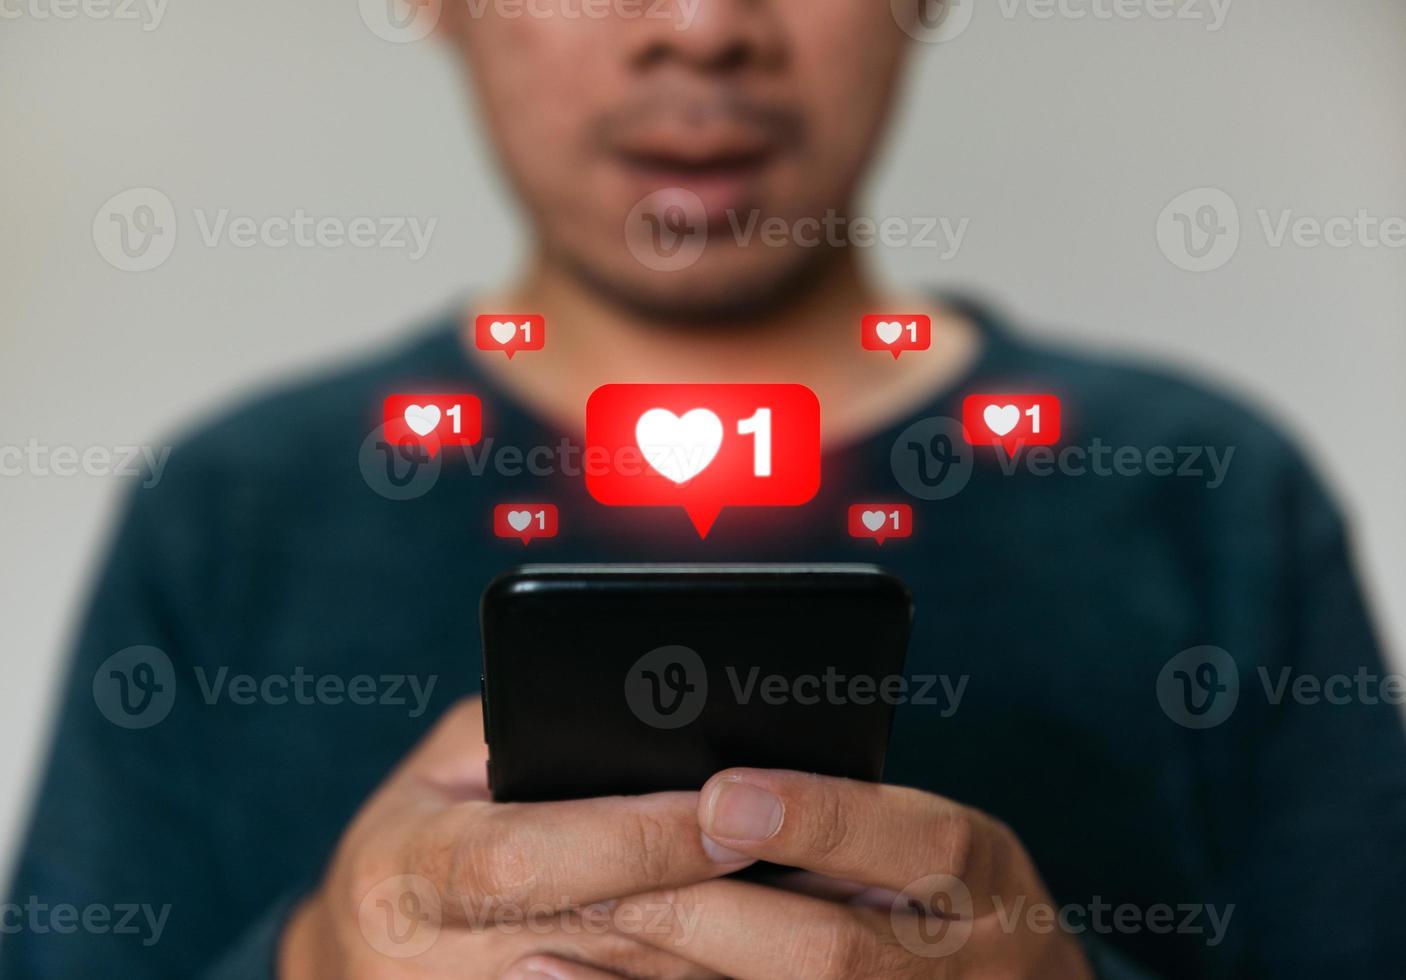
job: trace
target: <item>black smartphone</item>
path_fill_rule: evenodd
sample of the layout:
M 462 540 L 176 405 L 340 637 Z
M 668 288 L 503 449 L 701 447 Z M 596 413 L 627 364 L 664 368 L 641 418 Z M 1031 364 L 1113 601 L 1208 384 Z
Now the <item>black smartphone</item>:
M 500 575 L 486 588 L 481 605 L 484 665 L 483 694 L 492 794 L 499 801 L 539 801 L 698 788 L 716 771 L 735 766 L 791 769 L 871 781 L 881 779 L 894 704 L 899 700 L 913 611 L 910 592 L 895 576 L 870 565 L 547 565 L 525 566 Z

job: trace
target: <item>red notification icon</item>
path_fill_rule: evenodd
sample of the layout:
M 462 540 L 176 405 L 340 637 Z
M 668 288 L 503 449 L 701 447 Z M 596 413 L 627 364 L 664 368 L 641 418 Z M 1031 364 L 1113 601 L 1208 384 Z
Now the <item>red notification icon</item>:
M 462 394 L 392 394 L 383 401 L 383 423 L 385 434 L 403 444 L 407 442 L 419 444 L 433 457 L 438 454 L 442 445 L 470 445 L 478 441 L 482 434 L 482 413 L 480 400 L 474 395 Z
M 544 317 L 530 314 L 486 314 L 475 317 L 475 343 L 478 348 L 485 351 L 503 351 L 510 360 L 518 351 L 535 351 L 543 349 L 545 344 L 546 324 Z
M 676 506 L 684 508 L 701 537 L 705 537 L 724 506 L 798 506 L 812 499 L 820 486 L 820 406 L 812 390 L 797 384 L 612 384 L 599 387 L 588 399 L 586 415 L 586 486 L 593 499 L 606 506 Z
M 558 507 L 552 504 L 508 503 L 495 505 L 493 517 L 495 535 L 500 538 L 518 538 L 524 546 L 538 538 L 555 538 L 558 532 Z
M 1053 445 L 1059 441 L 1061 433 L 1061 407 L 1058 397 L 1050 394 L 980 394 L 968 396 L 963 403 L 963 426 L 965 439 L 973 446 L 1001 445 L 1011 457 L 1023 445 Z
M 848 528 L 850 536 L 857 539 L 872 539 L 881 547 L 887 538 L 902 539 L 912 537 L 912 507 L 906 504 L 869 503 L 852 505 L 848 512 Z
M 890 352 L 896 360 L 903 352 L 927 350 L 931 347 L 932 324 L 930 316 L 914 314 L 878 314 L 864 317 L 861 324 L 861 344 L 865 350 Z

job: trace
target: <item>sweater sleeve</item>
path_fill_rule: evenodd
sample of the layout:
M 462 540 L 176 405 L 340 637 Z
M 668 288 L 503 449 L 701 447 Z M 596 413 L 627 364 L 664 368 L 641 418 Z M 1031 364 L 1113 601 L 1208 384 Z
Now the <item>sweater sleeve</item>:
M 105 975 L 140 978 L 196 976 L 240 935 L 249 935 L 251 948 L 274 948 L 243 911 L 220 900 L 217 847 L 206 808 L 213 798 L 208 747 L 222 736 L 200 704 L 187 658 L 202 618 L 196 583 L 210 536 L 179 515 L 186 500 L 163 485 L 133 492 L 87 605 L 59 694 L 58 716 L 36 801 L 13 874 L 0 943 L 0 975 L 17 978 L 85 976 L 99 966 Z

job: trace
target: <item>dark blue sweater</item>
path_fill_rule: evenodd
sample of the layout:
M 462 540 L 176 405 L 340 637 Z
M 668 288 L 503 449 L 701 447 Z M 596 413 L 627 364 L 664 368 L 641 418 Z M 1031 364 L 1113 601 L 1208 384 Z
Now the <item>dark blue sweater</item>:
M 878 560 L 908 581 L 918 606 L 909 673 L 944 677 L 929 703 L 899 708 L 887 779 L 944 794 L 997 815 L 1016 830 L 1108 977 L 1400 977 L 1400 920 L 1406 909 L 1406 747 L 1398 708 L 1369 680 L 1385 673 L 1351 564 L 1342 518 L 1298 453 L 1272 428 L 1233 402 L 1170 375 L 1034 345 L 972 309 L 987 334 L 986 352 L 962 385 L 868 440 L 827 453 L 819 497 L 798 510 L 726 511 L 702 541 L 680 511 L 603 509 L 587 499 L 579 477 L 532 475 L 513 452 L 538 447 L 532 469 L 560 464 L 563 435 L 526 414 L 469 365 L 449 321 L 367 362 L 263 396 L 181 441 L 156 487 L 135 490 L 97 584 L 71 661 L 50 759 L 0 924 L 0 977 L 266 977 L 288 905 L 312 885 L 356 808 L 451 701 L 478 689 L 478 595 L 493 575 L 520 561 Z M 934 437 L 953 433 L 962 391 L 1054 391 L 1064 402 L 1064 461 L 968 450 L 939 487 Z M 486 441 L 392 484 L 372 433 L 387 392 L 476 390 L 484 400 Z M 877 547 L 845 536 L 845 505 L 869 499 L 914 503 L 916 536 Z M 492 505 L 517 498 L 560 504 L 562 536 L 530 547 L 491 536 Z M 73 906 L 79 925 L 60 930 L 57 906 Z

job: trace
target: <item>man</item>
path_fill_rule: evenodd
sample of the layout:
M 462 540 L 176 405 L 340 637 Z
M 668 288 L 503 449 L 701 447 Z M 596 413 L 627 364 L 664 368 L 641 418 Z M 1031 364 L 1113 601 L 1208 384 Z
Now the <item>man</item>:
M 1406 760 L 1399 716 L 1383 697 L 1316 704 L 1259 680 L 1383 674 L 1336 512 L 1299 456 L 1268 427 L 1228 401 L 1172 377 L 1037 347 L 970 302 L 888 294 L 866 277 L 853 248 L 790 239 L 773 246 L 737 233 L 754 215 L 796 229 L 832 214 L 847 219 L 893 95 L 907 46 L 886 2 L 702 0 L 692 15 L 588 18 L 514 16 L 448 3 L 437 26 L 463 54 L 503 163 L 530 215 L 537 243 L 522 278 L 383 357 L 264 397 L 198 432 L 174 453 L 161 484 L 132 500 L 79 641 L 51 761 L 11 895 L 0 962 L 6 976 L 405 977 L 1125 977 L 1388 976 L 1396 967 L 1395 925 L 1406 883 Z M 899 707 L 883 788 L 779 771 L 723 771 L 696 792 L 525 805 L 488 802 L 478 702 L 477 594 L 523 551 L 486 533 L 493 503 L 529 494 L 561 504 L 563 536 L 540 551 L 552 560 L 854 560 L 874 553 L 839 533 L 845 503 L 914 492 L 916 538 L 882 553 L 919 602 L 908 673 L 945 679 L 946 696 Z M 360 472 L 351 462 L 391 391 L 470 390 L 481 395 L 494 444 L 523 450 L 579 440 L 586 396 L 603 382 L 778 382 L 808 384 L 824 406 L 825 484 L 811 505 L 765 515 L 730 511 L 700 540 L 678 512 L 606 510 L 591 503 L 575 475 L 531 476 L 444 454 L 431 486 L 393 493 L 370 436 Z M 953 464 L 966 486 L 944 481 L 932 448 L 970 391 L 1054 391 L 1066 405 L 1066 441 L 1093 459 L 1081 469 L 986 451 Z M 545 350 L 509 360 L 475 352 L 467 329 L 475 312 L 538 312 L 551 328 Z M 934 317 L 932 351 L 895 359 L 856 349 L 863 314 L 896 309 Z M 100 694 L 112 675 L 166 698 L 166 714 L 124 720 Z M 26 924 L 57 907 L 146 910 L 127 931 L 98 913 L 77 931 Z M 808 871 L 779 889 L 729 876 L 757 859 Z M 1150 464 L 1186 447 L 1220 467 L 1191 480 Z M 353 678 L 373 678 L 377 705 L 359 708 L 347 696 Z M 287 694 L 296 677 L 317 681 L 305 700 Z M 420 701 L 378 686 L 398 676 Z

